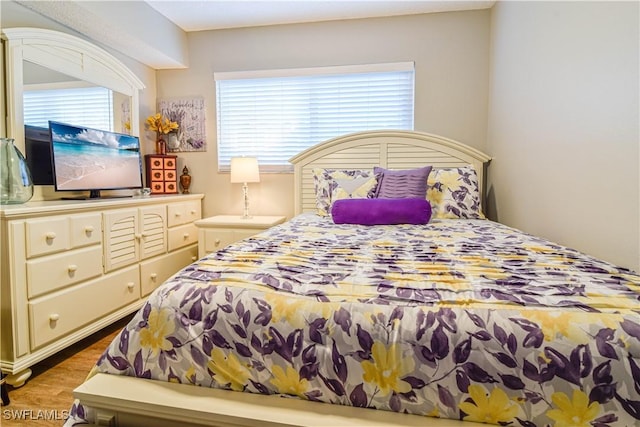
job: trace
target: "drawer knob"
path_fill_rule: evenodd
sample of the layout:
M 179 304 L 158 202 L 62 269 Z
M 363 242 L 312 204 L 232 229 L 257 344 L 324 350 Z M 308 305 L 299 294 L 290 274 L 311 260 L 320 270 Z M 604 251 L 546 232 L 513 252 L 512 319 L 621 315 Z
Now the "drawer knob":
M 72 264 L 68 266 L 68 272 L 70 273 L 74 273 L 78 269 L 77 265 Z
M 189 238 L 189 233 L 184 233 L 183 235 L 183 239 L 186 240 L 190 239 Z
M 192 256 L 191 258 L 192 262 L 194 262 L 199 258 L 196 256 Z
M 49 320 L 52 322 L 55 322 L 59 320 L 59 314 L 55 313 L 54 313 L 49 316 Z
M 135 239 L 140 240 L 142 238 L 142 234 L 137 234 L 139 233 L 135 234 L 134 235 Z
M 84 228 L 86 234 L 90 234 L 94 231 L 94 227 L 90 225 L 88 226 L 86 226 L 85 229 Z
M 193 215 L 197 214 L 196 213 L 196 210 L 192 210 L 189 212 Z
M 131 291 L 133 291 L 135 287 L 135 283 L 131 282 L 130 281 L 127 285 L 127 288 Z
M 180 217 L 181 215 L 181 213 L 180 212 L 176 212 L 175 215 L 176 217 Z
M 150 276 L 151 280 L 155 282 L 157 278 L 157 274 L 156 273 L 152 273 Z
M 221 240 L 219 239 L 215 239 L 214 244 L 215 242 L 215 246 L 219 246 L 221 242 Z
M 48 232 L 45 234 L 45 238 L 48 240 L 52 240 L 55 239 L 56 235 L 56 233 L 54 232 Z

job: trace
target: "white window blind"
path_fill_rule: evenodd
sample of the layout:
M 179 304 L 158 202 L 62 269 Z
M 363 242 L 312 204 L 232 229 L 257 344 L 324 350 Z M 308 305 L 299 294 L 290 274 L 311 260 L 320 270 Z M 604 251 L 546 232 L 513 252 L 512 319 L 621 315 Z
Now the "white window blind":
M 219 171 L 228 171 L 231 158 L 237 156 L 254 156 L 258 158 L 261 171 L 292 171 L 288 158 L 324 140 L 351 132 L 380 129 L 413 129 L 414 93 L 414 76 L 413 63 L 356 66 L 236 73 L 216 73 L 214 77 L 216 81 L 218 148 Z
M 101 87 L 53 87 L 48 88 L 26 88 L 23 95 L 24 109 L 24 123 L 33 126 L 48 127 L 48 120 L 56 121 L 103 130 L 114 130 L 113 103 L 111 90 Z

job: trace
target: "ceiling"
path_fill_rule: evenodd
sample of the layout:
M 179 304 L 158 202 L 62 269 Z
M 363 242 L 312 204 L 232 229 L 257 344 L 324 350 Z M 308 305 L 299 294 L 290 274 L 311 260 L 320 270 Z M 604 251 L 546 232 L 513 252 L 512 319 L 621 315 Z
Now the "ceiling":
M 292 0 L 284 1 L 248 0 L 161 1 L 146 0 L 149 5 L 186 32 L 256 26 L 363 18 L 480 9 L 491 8 L 496 1 L 470 0 L 463 1 L 453 0 L 373 0 Z
M 88 38 L 125 54 L 155 69 L 188 68 L 187 36 L 189 32 L 298 23 L 353 19 L 483 9 L 491 8 L 496 1 L 474 0 L 199 0 L 136 0 L 124 2 L 92 0 L 37 1 L 29 0 L 12 0 L 16 4 L 40 14 L 84 35 Z M 145 25 L 131 25 L 143 18 Z M 154 12 L 158 19 L 154 19 L 148 12 Z

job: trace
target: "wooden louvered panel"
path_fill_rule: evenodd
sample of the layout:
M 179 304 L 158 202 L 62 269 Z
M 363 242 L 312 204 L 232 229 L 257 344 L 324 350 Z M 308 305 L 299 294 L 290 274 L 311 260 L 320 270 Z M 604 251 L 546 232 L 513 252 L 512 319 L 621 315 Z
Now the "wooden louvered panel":
M 105 272 L 106 272 L 132 264 L 139 260 L 139 246 L 137 242 L 138 226 L 138 217 L 136 209 L 126 209 L 105 213 L 105 244 L 104 248 L 105 252 L 104 256 L 105 260 Z
M 400 144 L 389 144 L 387 151 L 388 152 L 387 165 L 388 169 L 407 169 L 421 167 L 429 164 L 435 168 L 454 167 L 467 166 L 469 162 L 448 153 L 441 152 L 430 148 L 419 147 L 414 145 Z
M 145 259 L 149 257 L 165 253 L 167 249 L 166 228 L 165 229 L 166 217 L 166 210 L 164 206 L 151 206 L 151 207 L 140 208 L 141 226 L 141 259 Z
M 490 157 L 474 148 L 454 140 L 422 132 L 390 130 L 384 131 L 359 132 L 332 139 L 317 145 L 290 159 L 294 166 L 295 204 L 295 213 L 312 212 L 316 210 L 315 192 L 312 172 L 314 168 L 347 169 L 369 169 L 377 165 L 391 169 L 406 169 L 431 165 L 435 168 L 454 167 L 473 165 L 478 175 L 481 193 L 483 194 L 485 165 L 490 161 Z

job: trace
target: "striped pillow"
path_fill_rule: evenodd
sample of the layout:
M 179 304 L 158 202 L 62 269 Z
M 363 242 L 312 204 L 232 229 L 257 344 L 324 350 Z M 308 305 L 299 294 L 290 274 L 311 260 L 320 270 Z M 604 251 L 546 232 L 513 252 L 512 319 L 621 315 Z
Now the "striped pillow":
M 376 198 L 426 198 L 427 184 L 427 180 L 433 166 L 426 166 L 424 167 L 407 170 L 390 170 L 379 167 L 374 167 L 374 172 L 378 178 L 378 187 L 376 193 Z

